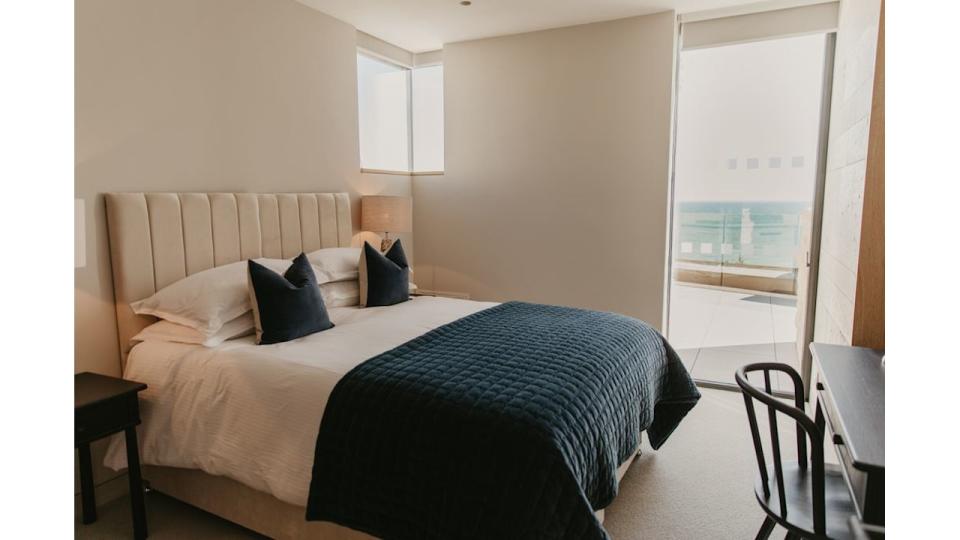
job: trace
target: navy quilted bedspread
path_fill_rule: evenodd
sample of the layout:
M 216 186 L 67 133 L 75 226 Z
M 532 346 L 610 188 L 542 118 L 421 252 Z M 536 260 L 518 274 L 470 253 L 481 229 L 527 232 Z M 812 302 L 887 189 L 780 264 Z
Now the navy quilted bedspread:
M 331 521 L 387 539 L 602 539 L 608 536 L 593 512 L 608 505 L 617 493 L 616 468 L 636 452 L 644 429 L 652 446 L 658 449 L 701 396 L 677 356 L 657 331 L 636 319 L 609 313 L 510 301 L 442 326 L 357 366 L 336 385 L 330 397 L 319 430 L 306 519 Z

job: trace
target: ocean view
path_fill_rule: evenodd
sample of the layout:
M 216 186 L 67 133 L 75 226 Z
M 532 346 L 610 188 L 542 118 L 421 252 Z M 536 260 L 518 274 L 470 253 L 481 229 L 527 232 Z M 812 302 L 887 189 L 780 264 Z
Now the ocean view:
M 676 260 L 686 262 L 748 266 L 757 266 L 790 269 L 796 268 L 796 250 L 801 240 L 800 216 L 811 208 L 809 202 L 778 202 L 747 201 L 743 202 L 678 202 L 675 224 L 676 229 L 674 251 Z

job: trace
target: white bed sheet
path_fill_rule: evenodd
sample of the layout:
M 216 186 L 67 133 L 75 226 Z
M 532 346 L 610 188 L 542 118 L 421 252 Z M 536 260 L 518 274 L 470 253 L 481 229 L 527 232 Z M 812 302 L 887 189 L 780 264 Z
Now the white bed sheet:
M 316 437 L 329 394 L 342 376 L 365 360 L 400 345 L 432 329 L 497 304 L 445 298 L 415 297 L 411 301 L 388 307 L 331 309 L 332 329 L 283 344 L 256 346 L 251 336 L 228 341 L 215 348 L 169 342 L 146 342 L 135 345 L 128 358 L 125 377 L 149 385 L 140 395 L 143 422 L 139 429 L 141 459 L 144 464 L 199 469 L 209 474 L 226 476 L 289 503 L 305 506 L 311 477 Z M 115 437 L 108 448 L 104 464 L 116 470 L 126 467 L 123 439 Z

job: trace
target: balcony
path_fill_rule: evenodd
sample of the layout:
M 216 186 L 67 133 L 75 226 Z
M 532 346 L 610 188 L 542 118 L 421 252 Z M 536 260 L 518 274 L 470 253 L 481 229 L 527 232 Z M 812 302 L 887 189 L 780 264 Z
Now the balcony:
M 780 362 L 789 364 L 799 371 L 800 367 L 797 351 L 795 322 L 797 310 L 795 297 L 710 288 L 674 281 L 672 285 L 669 330 L 669 340 L 695 379 L 734 384 L 734 371 L 742 365 L 755 362 Z M 773 381 L 777 388 L 792 389 L 789 381 Z
M 755 362 L 782 362 L 800 370 L 797 342 L 799 326 L 797 299 L 806 293 L 806 254 L 808 243 L 809 211 L 800 204 L 788 203 L 680 203 L 677 215 L 668 338 L 692 374 L 697 380 L 734 384 L 734 373 L 739 366 Z M 787 390 L 792 389 L 790 381 L 773 380 L 774 387 Z

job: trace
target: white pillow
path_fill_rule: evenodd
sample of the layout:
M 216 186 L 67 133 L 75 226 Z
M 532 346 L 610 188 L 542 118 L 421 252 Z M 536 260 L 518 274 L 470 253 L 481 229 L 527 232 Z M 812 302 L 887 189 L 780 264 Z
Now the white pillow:
M 307 254 L 308 259 L 313 266 L 319 284 L 353 280 L 357 280 L 359 275 L 359 264 L 361 248 L 343 247 L 341 248 L 325 248 Z
M 198 272 L 176 282 L 162 289 L 150 297 L 130 304 L 136 314 L 150 315 L 200 331 L 203 335 L 210 336 L 216 333 L 228 322 L 251 310 L 247 285 L 248 262 L 244 260 Z M 275 259 L 256 259 L 257 262 L 279 273 L 283 273 L 290 265 L 290 261 Z
M 326 308 L 345 307 L 355 306 L 359 304 L 359 284 L 357 280 L 326 283 L 320 285 L 321 294 Z
M 254 320 L 252 312 L 248 312 L 224 324 L 220 330 L 211 335 L 207 335 L 193 328 L 162 320 L 148 326 L 131 339 L 131 341 L 156 341 L 173 342 L 202 345 L 206 347 L 215 347 L 227 340 L 253 333 L 254 327 Z
M 359 305 L 360 294 L 359 293 L 359 282 L 356 280 L 331 283 L 327 283 L 320 285 L 320 289 L 326 308 L 346 307 L 350 307 Z M 411 282 L 410 285 L 410 294 L 416 293 L 417 286 Z

